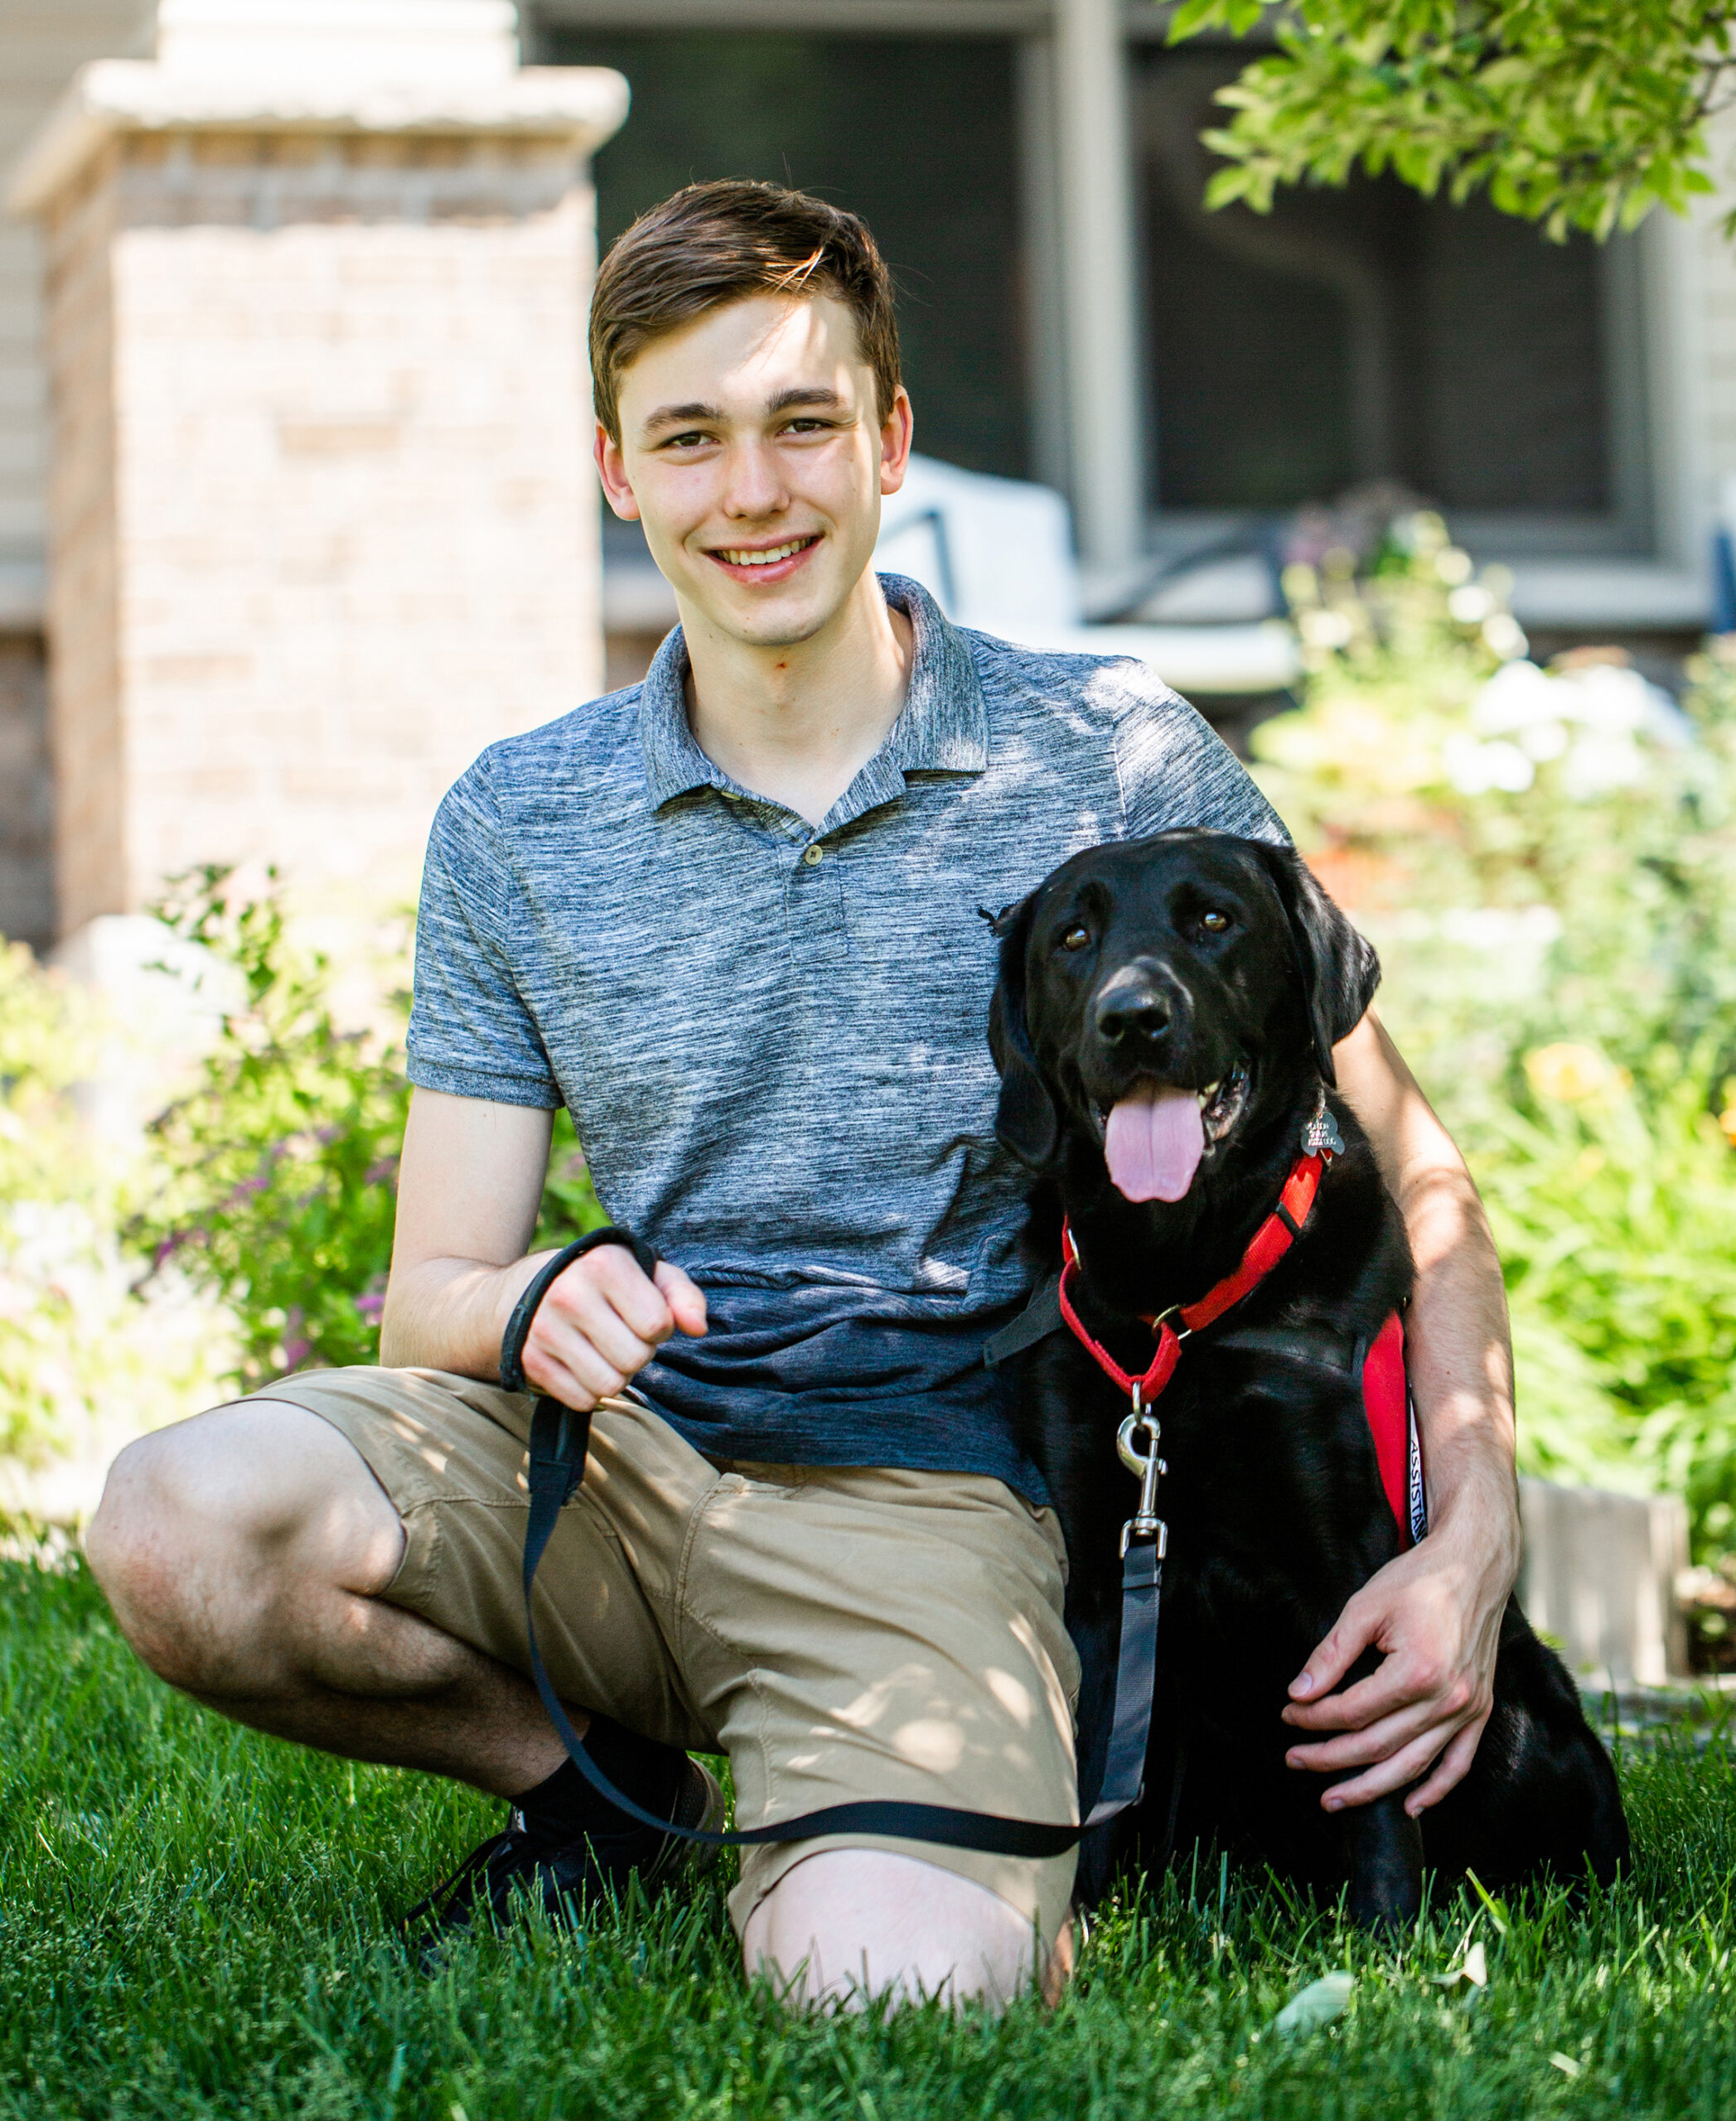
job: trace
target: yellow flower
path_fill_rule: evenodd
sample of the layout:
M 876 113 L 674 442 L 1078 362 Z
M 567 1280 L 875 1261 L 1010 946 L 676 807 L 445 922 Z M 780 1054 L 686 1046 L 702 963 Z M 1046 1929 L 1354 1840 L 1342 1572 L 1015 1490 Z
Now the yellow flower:
M 1586 1099 L 1611 1084 L 1615 1074 L 1605 1057 L 1592 1047 L 1564 1041 L 1532 1051 L 1525 1056 L 1526 1072 L 1535 1094 L 1547 1099 L 1572 1102 Z

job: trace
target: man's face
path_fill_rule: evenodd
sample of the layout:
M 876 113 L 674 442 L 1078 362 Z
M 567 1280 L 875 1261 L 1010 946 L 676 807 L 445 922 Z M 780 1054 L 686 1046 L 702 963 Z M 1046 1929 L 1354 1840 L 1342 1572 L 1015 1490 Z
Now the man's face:
M 878 422 L 873 376 L 860 354 L 853 316 L 834 298 L 761 297 L 736 302 L 648 345 L 621 374 L 619 445 L 598 426 L 596 454 L 607 495 L 618 516 L 642 521 L 650 551 L 688 611 L 723 635 L 752 646 L 781 647 L 812 638 L 841 610 L 868 568 L 878 533 L 881 498 L 902 485 L 911 442 L 910 403 L 902 389 L 883 428 Z

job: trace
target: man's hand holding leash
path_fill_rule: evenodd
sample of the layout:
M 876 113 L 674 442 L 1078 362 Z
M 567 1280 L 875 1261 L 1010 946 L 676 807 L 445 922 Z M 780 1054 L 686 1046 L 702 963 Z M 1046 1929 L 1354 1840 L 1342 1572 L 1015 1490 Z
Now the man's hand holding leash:
M 587 1253 L 562 1271 L 538 1307 L 524 1346 L 522 1367 L 526 1383 L 578 1411 L 590 1411 L 603 1399 L 617 1394 L 675 1332 L 698 1337 L 707 1331 L 706 1302 L 703 1293 L 681 1268 L 663 1259 L 648 1278 L 627 1248 L 612 1244 Z M 530 1271 L 522 1278 L 526 1286 L 552 1255 L 544 1254 L 524 1263 Z

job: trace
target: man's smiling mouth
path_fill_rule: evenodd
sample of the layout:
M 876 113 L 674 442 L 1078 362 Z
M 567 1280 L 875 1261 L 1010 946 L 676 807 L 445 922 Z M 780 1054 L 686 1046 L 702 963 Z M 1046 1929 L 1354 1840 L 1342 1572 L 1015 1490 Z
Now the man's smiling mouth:
M 727 565 L 752 568 L 770 566 L 791 558 L 819 542 L 819 533 L 805 535 L 774 546 L 756 548 L 713 548 L 709 556 Z

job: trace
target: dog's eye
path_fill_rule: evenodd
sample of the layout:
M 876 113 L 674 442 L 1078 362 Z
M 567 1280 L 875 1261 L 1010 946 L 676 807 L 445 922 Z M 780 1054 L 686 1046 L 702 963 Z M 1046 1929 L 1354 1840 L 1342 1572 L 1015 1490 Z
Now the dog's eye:
M 1227 930 L 1231 924 L 1230 916 L 1220 911 L 1211 910 L 1203 913 L 1200 925 L 1208 932 L 1221 933 Z
M 1090 940 L 1089 930 L 1082 926 L 1075 926 L 1066 932 L 1061 940 L 1061 947 L 1070 952 L 1075 952 L 1086 947 Z

